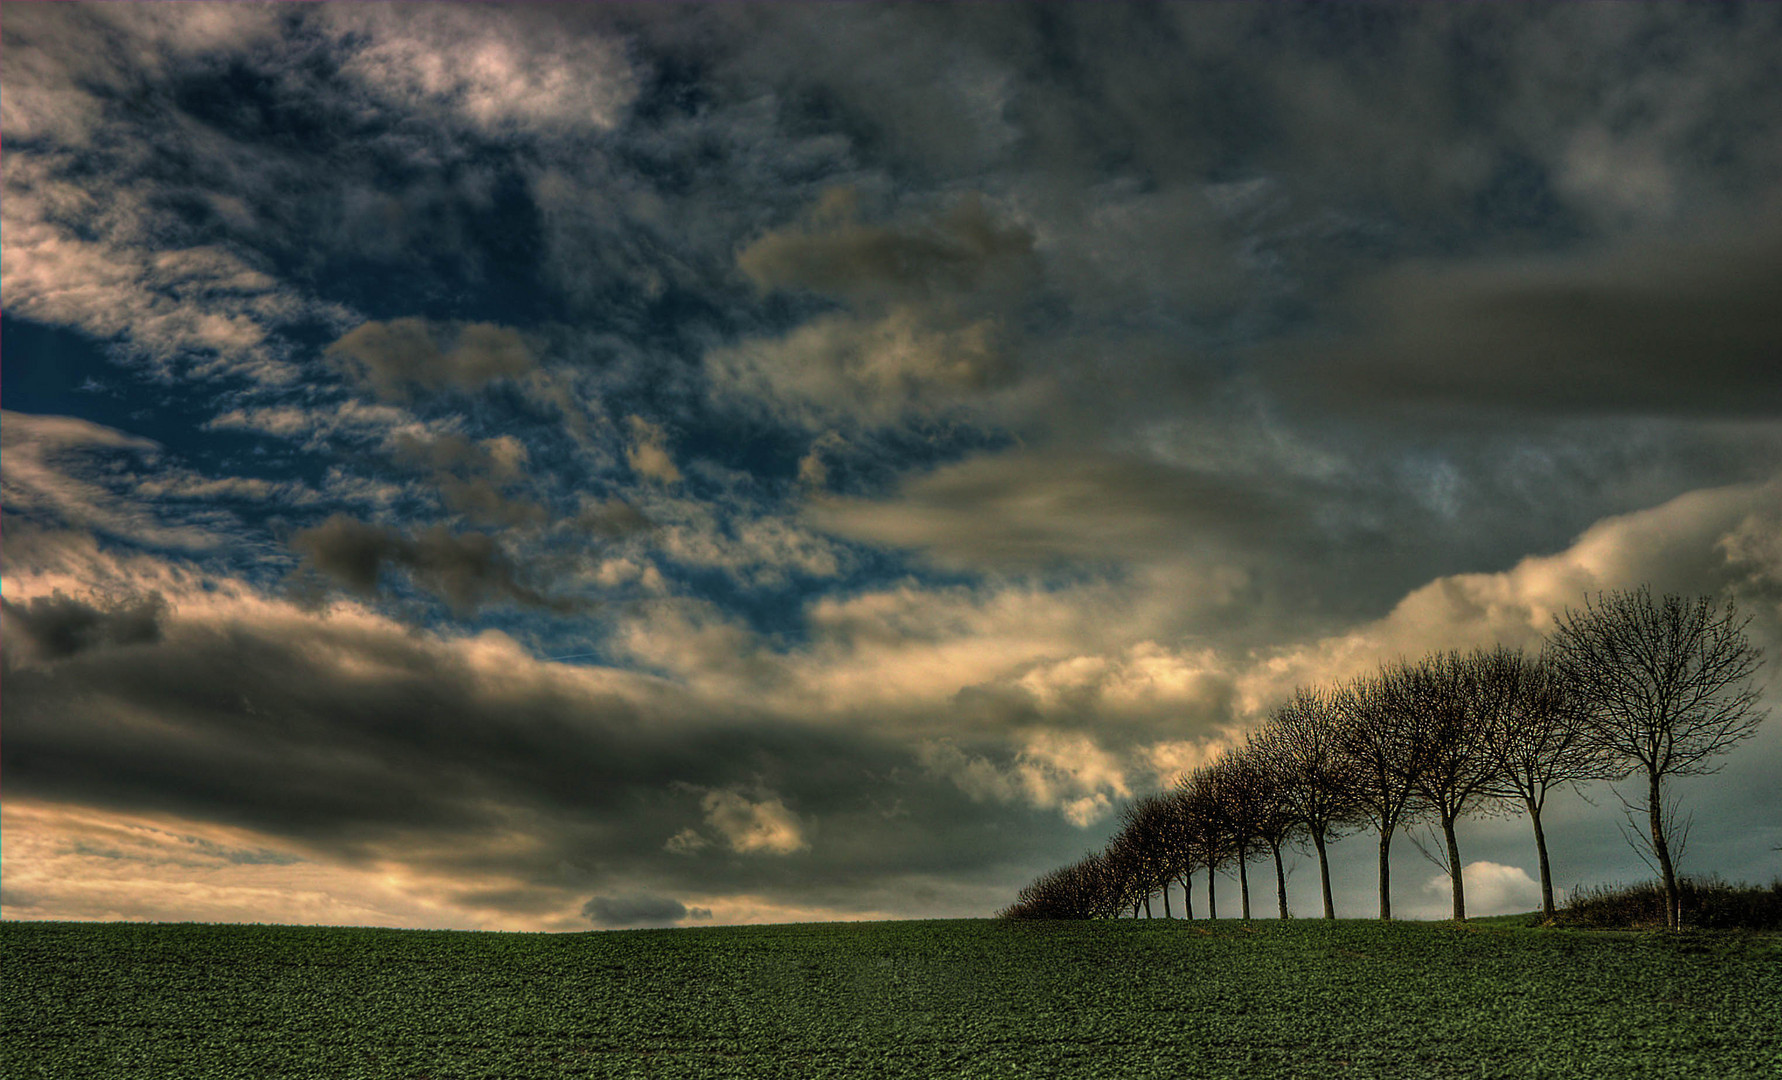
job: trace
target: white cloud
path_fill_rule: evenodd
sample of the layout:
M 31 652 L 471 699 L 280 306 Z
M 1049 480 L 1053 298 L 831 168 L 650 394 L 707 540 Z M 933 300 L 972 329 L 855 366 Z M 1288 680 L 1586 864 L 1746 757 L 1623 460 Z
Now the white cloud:
M 1782 561 L 1763 539 L 1782 533 L 1782 479 L 1689 492 L 1658 506 L 1608 518 L 1591 525 L 1569 547 L 1551 555 L 1530 555 L 1505 572 L 1450 575 L 1409 592 L 1386 617 L 1345 633 L 1262 657 L 1240 678 L 1240 709 L 1253 716 L 1287 697 L 1294 685 L 1326 684 L 1371 670 L 1378 664 L 1439 649 L 1465 649 L 1497 643 L 1533 649 L 1551 629 L 1555 616 L 1598 592 L 1649 585 L 1655 592 L 1744 595 L 1758 606 L 1773 605 L 1782 581 Z M 1769 606 L 1768 619 L 1782 619 L 1782 606 Z
M 222 412 L 205 423 L 205 429 L 257 432 L 291 440 L 309 450 L 327 450 L 331 440 L 342 438 L 393 448 L 406 440 L 427 441 L 452 432 L 453 420 L 424 422 L 403 407 L 365 402 L 354 397 L 343 401 L 314 406 L 286 404 L 236 407 Z
M 818 316 L 779 339 L 756 339 L 708 353 L 705 364 L 714 400 L 728 406 L 742 400 L 781 420 L 813 429 L 843 421 L 879 426 L 894 424 L 913 414 L 929 413 L 983 394 L 1002 381 L 1007 373 L 995 324 L 987 319 L 949 326 L 910 306 L 898 306 L 883 317 L 864 319 L 849 315 Z
M 395 860 L 354 867 L 314 856 L 300 846 L 245 830 L 163 816 L 107 812 L 10 798 L 0 811 L 6 870 L 4 918 L 89 921 L 199 921 L 419 927 L 472 929 L 567 928 L 447 900 L 446 882 Z M 461 888 L 467 884 L 461 877 L 450 885 Z
M 164 72 L 170 60 L 241 50 L 278 33 L 281 16 L 274 6 L 225 3 L 191 3 L 172 5 L 104 5 L 82 8 L 13 9 L 6 17 L 6 82 L 0 92 L 0 123 L 8 140 L 50 139 L 66 145 L 85 144 L 101 124 L 104 104 L 91 88 L 125 89 L 133 78 Z
M 635 95 L 635 80 L 621 44 L 564 25 L 536 10 L 437 6 L 393 8 L 344 4 L 323 9 L 323 20 L 341 34 L 347 51 L 342 70 L 388 104 L 409 112 L 451 114 L 486 135 L 538 134 L 554 136 L 610 129 Z
M 931 773 L 949 779 L 975 801 L 1018 803 L 1056 812 L 1076 827 L 1085 828 L 1105 818 L 1117 800 L 1131 795 L 1126 764 L 1086 734 L 1042 730 L 1028 733 L 1011 760 L 1000 764 L 985 756 L 967 753 L 945 739 L 924 742 L 919 749 L 920 760 Z
M 753 799 L 734 789 L 708 791 L 701 800 L 708 824 L 732 851 L 743 854 L 787 855 L 809 848 L 804 825 L 796 814 L 776 795 L 758 793 L 758 797 Z
M 158 443 L 73 417 L 7 412 L 0 427 L 0 478 L 8 512 L 28 516 L 42 526 L 89 528 L 112 538 L 196 552 L 215 552 L 228 542 L 242 540 L 241 524 L 226 503 L 251 502 L 297 507 L 314 505 L 324 501 L 386 504 L 402 491 L 331 470 L 321 491 L 297 480 L 203 474 L 170 460 Z M 335 423 L 350 424 L 350 408 L 336 411 Z
M 659 500 L 646 504 L 658 527 L 646 540 L 667 557 L 687 565 L 726 570 L 741 584 L 752 586 L 775 586 L 784 584 L 791 573 L 818 578 L 836 578 L 848 564 L 846 554 L 837 545 L 793 519 L 775 516 L 747 516 L 741 511 L 725 526 L 707 505 L 688 500 L 671 502 Z
M 1462 872 L 1467 914 L 1471 917 L 1518 913 L 1541 908 L 1540 884 L 1520 867 L 1485 861 L 1464 864 Z M 1412 917 L 1441 918 L 1451 913 L 1451 881 L 1446 871 L 1427 878 L 1420 891 L 1424 897 L 1439 898 L 1416 905 Z
M 162 204 L 168 193 L 134 177 L 84 175 L 79 159 L 52 149 L 32 147 L 11 150 L 0 164 L 5 196 L 0 201 L 0 282 L 9 312 L 40 322 L 73 327 L 98 338 L 122 340 L 163 375 L 242 376 L 268 387 L 288 386 L 300 376 L 277 335 L 285 327 L 300 320 L 338 326 L 352 320 L 345 308 L 303 295 L 272 275 L 245 249 L 228 244 L 169 244 L 181 231 Z M 120 130 L 112 134 L 121 142 L 137 142 L 142 133 Z
M 12 313 L 40 322 L 71 326 L 101 338 L 124 338 L 166 372 L 182 361 L 191 375 L 242 374 L 263 384 L 284 385 L 297 379 L 297 371 L 269 338 L 274 327 L 311 312 L 313 307 L 232 253 L 214 247 L 158 251 L 110 239 L 86 240 L 69 227 L 42 219 L 36 200 L 12 167 L 6 168 L 6 196 L 0 222 L 7 241 L 0 249 L 0 285 Z

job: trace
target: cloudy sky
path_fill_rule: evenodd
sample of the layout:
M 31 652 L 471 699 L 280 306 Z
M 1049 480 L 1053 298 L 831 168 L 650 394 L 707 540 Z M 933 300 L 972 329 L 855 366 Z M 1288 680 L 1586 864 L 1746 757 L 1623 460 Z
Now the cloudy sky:
M 1106 841 L 1118 806 L 1215 754 L 1289 693 L 1437 647 L 1537 644 L 1557 612 L 1599 590 L 1629 587 L 1735 596 L 1768 656 L 1766 700 L 1782 701 L 1782 9 L 1773 6 L 724 6 L 220 5 L 9 5 L 3 41 L 4 916 L 532 929 L 990 914 L 1029 879 Z M 1774 719 L 1714 776 L 1677 785 L 1695 819 L 1684 869 L 1766 881 L 1782 867 L 1782 721 Z M 1556 884 L 1642 879 L 1607 786 L 1552 809 Z M 1506 817 L 1463 826 L 1475 911 L 1536 907 L 1527 822 Z M 1333 847 L 1340 914 L 1371 915 L 1372 842 Z M 1402 843 L 1397 907 L 1436 918 L 1448 909 L 1435 869 Z M 1302 859 L 1291 886 L 1301 912 L 1315 909 L 1315 871 Z

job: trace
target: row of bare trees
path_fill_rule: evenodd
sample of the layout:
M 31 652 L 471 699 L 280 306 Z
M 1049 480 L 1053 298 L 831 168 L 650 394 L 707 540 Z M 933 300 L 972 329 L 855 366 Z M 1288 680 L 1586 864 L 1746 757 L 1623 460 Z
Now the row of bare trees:
M 1194 918 L 1193 875 L 1206 870 L 1208 916 L 1217 917 L 1217 873 L 1236 871 L 1242 918 L 1251 917 L 1249 863 L 1264 854 L 1272 860 L 1279 917 L 1288 917 L 1283 849 L 1310 848 L 1317 860 L 1324 918 L 1334 917 L 1327 848 L 1339 837 L 1364 830 L 1378 838 L 1379 917 L 1391 919 L 1390 854 L 1393 840 L 1414 825 L 1427 825 L 1441 840 L 1423 850 L 1449 873 L 1453 919 L 1466 919 L 1457 824 L 1472 815 L 1509 812 L 1526 813 L 1534 832 L 1544 912 L 1551 917 L 1555 904 L 1542 813 L 1554 790 L 1597 780 L 1643 779 L 1641 796 L 1622 800 L 1630 818 L 1643 816 L 1645 829 L 1629 832 L 1663 879 L 1672 927 L 1680 923 L 1674 852 L 1676 821 L 1662 784 L 1667 777 L 1714 771 L 1710 760 L 1753 733 L 1763 718 L 1753 680 L 1761 660 L 1731 602 L 1653 595 L 1645 588 L 1602 595 L 1560 616 L 1539 656 L 1499 647 L 1393 663 L 1333 688 L 1300 688 L 1243 742 L 1183 778 L 1173 790 L 1140 798 L 1122 810 L 1119 830 L 1105 848 L 1029 883 L 1002 915 L 1015 918 L 1092 918 L 1147 913 L 1158 893 L 1170 918 L 1170 888 L 1181 885 L 1185 917 Z

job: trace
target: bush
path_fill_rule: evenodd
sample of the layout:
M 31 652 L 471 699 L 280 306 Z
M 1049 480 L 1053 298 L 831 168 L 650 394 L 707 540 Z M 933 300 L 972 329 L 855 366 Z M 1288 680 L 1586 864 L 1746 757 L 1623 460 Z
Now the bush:
M 1782 930 L 1782 877 L 1767 886 L 1729 885 L 1716 876 L 1698 877 L 1686 876 L 1678 880 L 1684 928 Z M 1655 881 L 1629 886 L 1596 886 L 1574 890 L 1554 919 L 1557 925 L 1590 928 L 1662 929 L 1665 925 L 1665 895 L 1661 884 Z

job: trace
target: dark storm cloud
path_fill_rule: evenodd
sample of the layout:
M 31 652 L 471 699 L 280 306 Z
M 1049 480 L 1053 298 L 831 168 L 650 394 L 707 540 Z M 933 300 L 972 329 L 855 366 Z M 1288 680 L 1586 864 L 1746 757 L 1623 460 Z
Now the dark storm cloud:
M 687 918 L 698 919 L 711 917 L 709 909 L 689 908 L 679 901 L 669 897 L 646 894 L 628 894 L 616 896 L 593 896 L 583 905 L 582 914 L 598 926 L 621 927 L 648 925 L 668 925 Z
M 1359 339 L 1327 349 L 1309 350 L 1277 369 L 1276 378 L 1302 391 L 1337 390 L 1347 405 L 1495 409 L 1514 414 L 1774 417 L 1782 406 L 1782 218 L 1772 217 L 1702 236 L 1633 243 L 1602 254 L 1407 268 L 1368 283 L 1353 318 Z
M 337 513 L 319 525 L 294 532 L 289 543 L 317 572 L 360 595 L 376 596 L 388 570 L 403 570 L 419 588 L 438 594 L 459 611 L 468 612 L 483 604 L 505 602 L 563 612 L 581 610 L 587 603 L 575 597 L 550 596 L 520 581 L 520 570 L 492 535 L 476 532 L 455 533 L 438 524 L 412 534 L 371 524 Z
M 829 498 L 812 503 L 808 515 L 823 528 L 870 542 L 925 550 L 950 563 L 1012 567 L 1086 561 L 1152 559 L 1181 551 L 1183 535 L 1195 535 L 1203 544 L 1217 537 L 1244 538 L 1282 524 L 1284 507 L 1265 490 L 1231 483 L 1217 476 L 1167 466 L 1143 458 L 1105 454 L 1092 457 L 1012 452 L 967 459 L 906 482 L 895 497 L 883 500 Z
M 1174 180 L 1284 178 L 1294 198 L 1355 198 L 1430 222 L 1441 217 L 1469 229 L 1475 214 L 1526 227 L 1542 203 L 1566 202 L 1607 217 L 1640 210 L 1640 203 L 1736 197 L 1771 183 L 1780 152 L 1773 62 L 1752 42 L 1774 40 L 1782 21 L 1768 6 L 1430 5 L 1015 5 L 1014 7 L 859 5 L 830 8 L 683 9 L 632 29 L 667 55 L 697 54 L 721 85 L 739 94 L 774 85 L 793 118 L 825 121 L 871 157 L 915 183 L 980 175 L 1076 194 L 1115 173 L 1155 186 Z
M 401 318 L 383 322 L 367 322 L 348 332 L 327 349 L 325 354 L 356 382 L 387 401 L 409 401 L 417 391 L 449 389 L 476 391 L 495 379 L 520 377 L 536 367 L 536 357 L 523 336 L 510 328 L 483 323 L 439 325 L 416 318 Z
M 441 644 L 390 624 L 287 613 L 267 622 L 225 617 L 171 622 L 160 640 L 130 649 L 93 649 L 39 667 L 6 654 L 8 797 L 226 824 L 299 845 L 316 857 L 353 864 L 382 857 L 462 880 L 466 903 L 494 876 L 553 892 L 568 911 L 592 893 L 621 899 L 638 891 L 680 896 L 751 890 L 797 905 L 816 894 L 861 911 L 853 882 L 881 875 L 937 874 L 962 865 L 1005 875 L 1008 858 L 1032 857 L 1030 840 L 985 859 L 989 837 L 1011 823 L 1000 813 L 962 814 L 965 797 L 916 770 L 906 748 L 868 733 L 826 730 L 704 698 L 648 678 L 538 665 L 510 647 L 479 659 L 473 643 Z M 804 847 L 776 841 L 771 830 L 792 824 L 803 833 Z M 512 843 L 514 827 L 523 827 L 527 843 Z
M 894 225 L 871 225 L 858 220 L 858 193 L 835 188 L 813 209 L 804 227 L 769 232 L 738 253 L 737 265 L 754 283 L 769 288 L 795 287 L 858 300 L 880 300 L 898 296 L 943 297 L 982 288 L 996 280 L 1029 272 L 1035 238 L 1029 230 L 996 214 L 980 196 L 967 196 L 933 220 Z
M 912 415 L 930 414 L 983 396 L 1018 380 L 1022 314 L 1039 279 L 1034 233 L 977 194 L 966 195 L 937 211 L 872 224 L 861 219 L 859 193 L 847 187 L 828 190 L 800 223 L 758 236 L 736 256 L 736 267 L 761 289 L 811 292 L 844 302 L 846 311 L 820 313 L 783 336 L 754 338 L 706 353 L 712 403 L 723 409 L 752 407 L 779 420 L 814 429 L 833 424 L 891 425 Z
M 59 593 L 46 597 L 36 597 L 21 604 L 0 598 L 0 607 L 15 648 L 20 642 L 14 633 L 23 635 L 23 642 L 36 657 L 48 660 L 62 659 L 92 648 L 153 643 L 160 639 L 160 626 L 166 604 L 158 594 L 124 599 L 108 605 L 93 604 Z
M 549 521 L 549 511 L 539 502 L 511 494 L 509 488 L 525 483 L 528 452 L 524 443 L 509 435 L 475 442 L 461 435 L 448 434 L 426 439 L 400 434 L 393 444 L 393 458 L 398 464 L 428 470 L 447 509 L 481 525 L 541 527 Z

